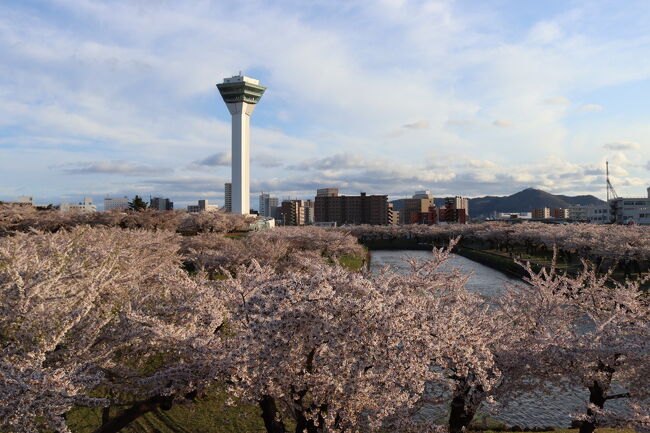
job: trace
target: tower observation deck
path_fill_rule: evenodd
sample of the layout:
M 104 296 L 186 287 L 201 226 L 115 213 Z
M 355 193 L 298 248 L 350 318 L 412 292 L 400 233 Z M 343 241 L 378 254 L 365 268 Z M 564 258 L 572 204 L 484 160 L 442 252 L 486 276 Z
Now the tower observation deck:
M 250 117 L 266 88 L 260 85 L 258 80 L 240 75 L 224 79 L 223 83 L 216 85 L 232 117 L 232 213 L 248 214 L 250 209 Z

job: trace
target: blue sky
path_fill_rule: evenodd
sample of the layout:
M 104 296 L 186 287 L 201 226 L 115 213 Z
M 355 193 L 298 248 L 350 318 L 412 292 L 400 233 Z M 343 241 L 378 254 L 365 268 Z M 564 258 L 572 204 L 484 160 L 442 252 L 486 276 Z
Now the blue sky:
M 556 193 L 604 195 L 604 161 L 609 159 L 615 187 L 623 195 L 643 195 L 650 182 L 650 12 L 647 1 L 432 0 L 288 1 L 75 0 L 21 1 L 4 0 L 0 3 L 0 201 L 31 194 L 38 203 L 77 201 L 89 194 L 99 202 L 108 195 L 162 195 L 184 205 L 204 197 L 216 203 L 223 202 L 223 183 L 229 180 L 230 118 L 214 84 L 241 70 L 269 87 L 252 118 L 252 197 L 263 190 L 280 197 L 312 197 L 317 187 L 338 187 L 345 193 L 383 193 L 399 198 L 424 188 L 436 195 L 506 195 L 530 186 Z

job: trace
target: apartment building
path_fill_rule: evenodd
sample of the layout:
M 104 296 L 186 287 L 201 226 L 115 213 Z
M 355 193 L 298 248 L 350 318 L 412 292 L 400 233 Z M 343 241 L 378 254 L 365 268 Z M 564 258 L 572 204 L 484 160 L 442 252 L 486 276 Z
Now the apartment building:
M 338 189 L 334 188 L 317 189 L 317 195 L 314 202 L 315 218 L 315 222 L 335 222 L 339 225 L 350 224 L 354 224 L 389 225 L 389 206 L 386 195 L 368 195 L 362 191 L 359 196 L 347 196 L 338 194 Z

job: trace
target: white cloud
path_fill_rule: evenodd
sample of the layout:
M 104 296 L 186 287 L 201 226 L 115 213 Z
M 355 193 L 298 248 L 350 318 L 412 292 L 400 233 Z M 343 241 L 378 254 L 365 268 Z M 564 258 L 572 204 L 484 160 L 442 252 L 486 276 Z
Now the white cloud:
M 568 98 L 564 97 L 553 97 L 551 98 L 546 98 L 544 101 L 545 104 L 552 105 L 567 105 L 571 102 Z
M 641 146 L 639 143 L 630 141 L 615 141 L 617 142 L 612 142 L 604 144 L 602 148 L 609 150 L 614 150 L 618 151 L 623 150 L 637 150 L 641 148 Z
M 494 126 L 501 127 L 505 128 L 513 126 L 512 123 L 506 120 L 501 119 L 497 119 L 492 123 Z
M 579 107 L 578 110 L 584 112 L 595 112 L 602 111 L 604 107 L 598 104 L 586 104 Z
M 150 176 L 155 174 L 159 175 L 164 174 L 171 174 L 174 168 L 148 165 L 138 165 L 130 163 L 126 161 L 100 161 L 98 162 L 85 162 L 73 164 L 69 164 L 65 166 L 60 167 L 65 174 L 74 174 L 97 175 L 101 174 L 116 175 L 143 176 Z
M 431 125 L 426 121 L 419 121 L 412 123 L 403 125 L 403 128 L 410 129 L 425 129 L 430 128 Z
M 6 68 L 0 68 L 0 170 L 21 186 L 52 195 L 78 190 L 75 180 L 47 167 L 64 166 L 69 170 L 102 169 L 98 166 L 65 165 L 80 161 L 123 163 L 145 167 L 175 167 L 174 179 L 213 171 L 217 179 L 229 177 L 226 153 L 230 146 L 230 118 L 213 84 L 240 69 L 262 79 L 269 88 L 252 118 L 251 154 L 254 178 L 293 191 L 321 180 L 349 185 L 390 189 L 392 179 L 409 188 L 432 181 L 450 189 L 454 178 L 456 192 L 504 189 L 511 178 L 516 186 L 524 179 L 554 188 L 587 188 L 585 183 L 553 180 L 544 172 L 549 155 L 591 166 L 599 164 L 593 143 L 615 143 L 618 137 L 632 137 L 642 143 L 650 139 L 646 125 L 639 124 L 633 133 L 628 118 L 604 126 L 581 115 L 580 124 L 571 123 L 570 100 L 597 100 L 609 107 L 600 90 L 650 78 L 650 66 L 645 60 L 650 43 L 634 23 L 647 21 L 648 11 L 628 4 L 618 6 L 619 14 L 612 14 L 602 5 L 563 10 L 556 16 L 538 16 L 529 28 L 493 7 L 476 8 L 450 0 L 419 2 L 319 2 L 315 5 L 296 1 L 222 3 L 185 1 L 136 3 L 128 1 L 52 0 L 57 16 L 13 5 L 0 5 L 0 48 Z M 113 175 L 109 185 L 91 185 L 97 188 L 162 188 L 165 174 L 123 182 Z M 430 153 L 438 154 L 454 151 L 444 164 L 425 166 L 420 163 Z M 309 169 L 309 162 L 321 166 L 309 183 L 298 173 L 278 167 Z M 622 22 L 629 33 L 608 33 L 606 39 L 596 28 L 621 28 Z M 370 182 L 354 175 L 355 168 L 369 175 L 386 176 Z M 503 172 L 487 163 L 465 162 L 464 155 L 508 169 Z M 639 146 L 638 158 L 650 159 L 649 150 Z M 577 110 L 603 110 L 601 105 L 587 104 Z M 630 176 L 640 177 L 641 163 L 630 169 Z M 257 24 L 242 33 L 243 20 Z M 563 173 L 572 180 L 575 169 Z M 138 172 L 124 170 L 124 178 Z
M 225 166 L 230 167 L 231 163 L 232 157 L 230 152 L 218 152 L 208 156 L 202 159 L 196 161 L 193 163 L 197 165 L 208 166 Z

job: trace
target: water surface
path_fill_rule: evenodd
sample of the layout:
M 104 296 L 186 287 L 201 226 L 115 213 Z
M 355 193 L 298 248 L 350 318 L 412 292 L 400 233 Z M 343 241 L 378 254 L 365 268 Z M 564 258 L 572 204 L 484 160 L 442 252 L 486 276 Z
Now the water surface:
M 525 394 L 509 405 L 490 417 L 512 426 L 516 425 L 524 427 L 545 427 L 549 426 L 566 427 L 570 426 L 572 413 L 582 412 L 588 398 L 588 391 L 580 389 L 572 389 L 568 391 L 557 392 L 552 396 L 544 394 Z M 447 269 L 458 268 L 464 273 L 472 273 L 466 287 L 487 297 L 495 297 L 508 284 L 517 284 L 519 280 L 476 262 L 470 260 L 461 256 L 454 255 L 445 265 Z M 409 257 L 413 257 L 425 259 L 433 256 L 430 251 L 414 250 L 376 250 L 371 252 L 370 270 L 375 272 L 387 265 L 406 272 L 410 267 L 403 260 Z M 442 407 L 427 407 L 422 413 L 437 419 L 445 416 L 446 408 Z M 607 403 L 607 407 L 624 404 L 621 401 Z

